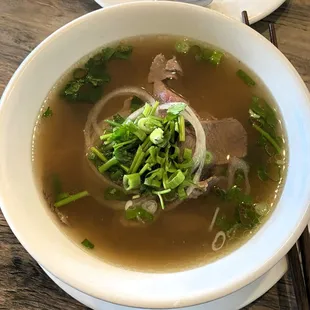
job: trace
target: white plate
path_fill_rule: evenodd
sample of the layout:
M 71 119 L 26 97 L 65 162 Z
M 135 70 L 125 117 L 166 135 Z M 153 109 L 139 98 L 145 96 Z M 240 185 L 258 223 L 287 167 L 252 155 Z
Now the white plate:
M 256 22 L 262 19 L 270 14 L 283 4 L 286 0 L 213 0 L 213 2 L 210 6 L 211 9 L 218 11 L 226 15 L 238 20 L 242 20 L 241 16 L 241 12 L 245 10 L 248 12 L 249 18 L 251 24 Z M 121 3 L 124 3 L 136 1 L 145 1 L 143 0 L 95 0 L 101 7 L 109 6 Z M 202 0 L 195 0 L 195 2 L 203 4 L 206 1 Z M 180 2 L 188 2 L 192 3 L 194 0 L 183 0 Z M 154 0 L 159 1 L 161 0 Z
M 279 281 L 279 279 L 287 272 L 287 262 L 286 258 L 284 258 L 275 265 L 272 269 L 252 283 L 241 289 L 227 296 L 208 303 L 181 309 L 186 310 L 219 310 L 217 309 L 233 310 L 240 309 L 244 307 L 260 297 Z M 66 284 L 51 274 L 42 267 L 42 268 L 51 279 L 61 288 L 72 297 L 86 306 L 94 310 L 142 310 L 135 308 L 130 308 L 106 302 L 90 296 L 79 291 Z

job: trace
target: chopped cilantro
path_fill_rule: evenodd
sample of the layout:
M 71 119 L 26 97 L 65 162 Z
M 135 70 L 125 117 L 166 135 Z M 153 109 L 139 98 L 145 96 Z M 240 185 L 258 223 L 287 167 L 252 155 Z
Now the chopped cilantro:
M 42 117 L 47 118 L 47 117 L 51 117 L 53 114 L 53 112 L 51 108 L 49 107 L 48 106 L 44 112 L 43 111 Z
M 167 113 L 175 115 L 179 115 L 182 111 L 184 111 L 187 105 L 184 103 L 179 103 L 175 104 L 168 108 Z
M 89 249 L 93 249 L 94 248 L 94 244 L 87 239 L 84 239 L 81 243 L 83 246 Z
M 111 78 L 107 71 L 107 63 L 114 59 L 128 59 L 132 52 L 132 46 L 121 45 L 115 48 L 109 47 L 104 49 L 92 57 L 85 63 L 84 67 L 75 68 L 72 74 L 72 79 L 65 86 L 61 93 L 67 101 L 76 102 L 94 103 L 102 97 L 104 84 L 109 83 Z
M 236 72 L 237 76 L 247 85 L 250 86 L 255 86 L 256 84 L 254 80 L 246 73 L 242 70 L 241 69 Z

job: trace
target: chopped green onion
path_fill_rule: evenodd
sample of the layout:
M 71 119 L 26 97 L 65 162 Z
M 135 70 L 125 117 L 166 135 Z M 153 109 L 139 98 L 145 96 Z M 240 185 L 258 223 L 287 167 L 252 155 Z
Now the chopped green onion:
M 149 116 L 152 109 L 151 105 L 147 103 L 146 103 L 144 107 L 143 114 L 145 117 Z
M 106 119 L 108 120 L 106 120 L 104 121 L 113 127 L 117 127 L 121 126 L 121 124 L 111 120 Z
M 191 160 L 192 158 L 192 150 L 188 148 L 185 148 L 183 154 L 184 161 L 185 160 Z
M 86 191 L 82 191 L 82 192 L 75 194 L 69 196 L 56 202 L 54 205 L 55 208 L 61 207 L 75 201 L 84 197 L 90 196 L 88 195 L 90 194 Z
M 149 137 L 150 137 L 151 142 L 154 144 L 158 144 L 162 142 L 163 142 L 164 136 L 164 132 L 161 128 L 157 128 L 153 130 Z
M 149 222 L 153 220 L 153 215 L 141 207 L 136 207 L 134 208 L 128 208 L 125 212 L 125 218 L 128 220 L 140 219 L 140 220 Z
M 104 162 L 107 162 L 108 160 L 104 155 L 104 154 L 100 152 L 97 148 L 93 147 L 90 148 L 90 149 L 98 158 Z
M 159 198 L 162 210 L 163 209 L 165 208 L 164 202 L 162 196 L 163 195 L 168 193 L 172 190 L 170 189 L 165 189 L 167 190 L 157 191 L 153 191 L 153 194 L 156 194 Z
M 180 41 L 176 42 L 175 46 L 175 50 L 179 53 L 186 54 L 188 53 L 191 47 L 190 43 L 189 41 L 185 39 L 185 40 Z
M 137 124 L 139 128 L 146 132 L 147 133 L 151 133 L 154 128 L 149 126 L 147 125 L 149 125 L 148 122 L 149 121 L 148 118 L 141 118 L 140 120 L 139 118 L 138 124 Z
M 83 246 L 89 249 L 93 249 L 94 248 L 94 244 L 87 239 L 84 239 L 81 243 Z
M 132 133 L 138 137 L 141 141 L 144 141 L 145 140 L 147 136 L 146 137 L 146 133 L 133 123 L 131 122 L 129 122 L 126 124 L 131 133 Z
M 159 105 L 159 103 L 160 102 L 156 101 L 155 102 L 153 105 L 149 114 L 150 116 L 154 116 Z
M 158 194 L 156 195 L 160 194 L 163 195 L 168 193 L 171 192 L 171 189 L 165 189 L 167 190 L 157 191 L 153 191 L 153 194 Z
M 156 179 L 152 179 L 151 177 L 147 177 L 146 179 L 145 177 L 144 184 L 146 185 L 153 188 L 159 189 L 161 187 L 161 183 L 160 181 Z
M 150 117 L 145 117 L 147 118 L 140 118 L 137 124 L 139 128 L 143 130 L 145 132 L 149 134 L 150 133 L 157 127 L 162 127 L 162 123 L 159 121 Z
M 185 179 L 185 177 L 181 170 L 179 170 L 174 173 L 173 173 L 171 177 L 170 176 L 167 182 L 167 188 L 169 189 L 173 189 L 177 188 L 180 184 L 182 184 Z
M 180 142 L 184 142 L 185 140 L 185 121 L 183 115 L 179 115 L 178 119 L 179 129 L 179 140 Z
M 106 171 L 113 166 L 117 164 L 118 164 L 118 160 L 114 157 L 113 157 L 110 159 L 105 163 L 98 168 L 99 172 L 102 173 Z
M 214 65 L 219 65 L 221 61 L 221 60 L 224 55 L 222 52 L 217 51 L 213 51 L 212 55 L 210 56 L 209 61 Z
M 145 156 L 145 152 L 143 152 L 141 146 L 140 146 L 136 154 L 129 170 L 130 173 L 136 173 L 143 162 L 144 156 Z
M 129 168 L 126 166 L 122 164 L 120 164 L 120 167 L 127 173 L 129 173 Z
M 148 170 L 149 170 L 150 166 L 149 162 L 148 164 L 147 162 L 140 171 L 139 174 L 142 175 L 144 173 Z
M 139 188 L 141 184 L 141 180 L 140 175 L 139 173 L 133 173 L 135 174 L 125 175 L 124 174 L 123 181 L 123 185 L 126 191 L 133 190 L 133 189 L 137 189 Z
M 237 74 L 237 75 L 246 85 L 251 86 L 255 86 L 256 84 L 254 80 L 242 70 L 240 70 L 242 69 L 238 70 L 236 74 Z

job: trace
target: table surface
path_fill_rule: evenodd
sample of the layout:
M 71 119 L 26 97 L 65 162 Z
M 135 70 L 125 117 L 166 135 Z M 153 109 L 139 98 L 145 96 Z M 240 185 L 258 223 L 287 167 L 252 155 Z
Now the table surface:
M 0 96 L 14 71 L 22 61 L 40 42 L 54 31 L 68 22 L 84 14 L 100 8 L 93 0 L 0 0 Z M 37 309 L 43 310 L 64 309 L 69 310 L 73 309 L 78 310 L 87 309 L 74 300 L 54 284 L 45 274 L 38 265 L 23 248 L 13 234 L 7 224 L 0 210 L 0 309 L 17 310 Z M 273 14 L 253 26 L 258 31 L 267 37 L 268 31 L 268 22 L 274 22 L 276 25 L 279 47 L 296 68 L 310 90 L 310 0 L 292 0 L 287 2 Z M 253 310 L 272 309 L 276 310 L 297 309 L 290 273 L 289 271 L 274 287 L 258 300 L 245 308 Z

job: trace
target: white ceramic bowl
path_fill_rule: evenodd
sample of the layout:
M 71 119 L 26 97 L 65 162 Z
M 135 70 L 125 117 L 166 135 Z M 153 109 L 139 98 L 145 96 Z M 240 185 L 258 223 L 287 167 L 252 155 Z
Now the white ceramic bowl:
M 287 59 L 263 37 L 248 27 L 208 9 L 180 3 L 166 2 L 143 2 L 115 6 L 88 14 L 70 23 L 56 32 L 38 46 L 24 61 L 11 80 L 2 97 L 0 116 L 0 205 L 9 225 L 26 250 L 47 270 L 60 279 L 79 290 L 95 297 L 116 303 L 145 308 L 176 307 L 191 305 L 212 300 L 228 294 L 242 287 L 256 279 L 268 270 L 285 255 L 297 239 L 309 220 L 308 206 L 310 199 L 310 162 L 308 158 L 310 151 L 310 100 L 308 92 L 302 80 Z M 269 220 L 250 241 L 233 253 L 209 265 L 184 272 L 161 274 L 149 274 L 130 271 L 111 266 L 88 254 L 71 242 L 53 222 L 41 196 L 35 185 L 31 159 L 31 145 L 33 130 L 41 104 L 50 89 L 60 76 L 73 64 L 83 56 L 99 47 L 124 38 L 151 34 L 168 34 L 185 36 L 210 43 L 230 53 L 240 59 L 264 81 L 276 100 L 284 119 L 284 125 L 287 130 L 289 150 L 289 167 L 284 191 L 276 209 Z

